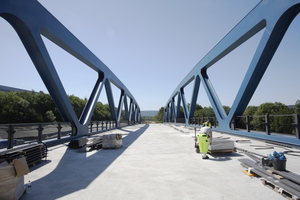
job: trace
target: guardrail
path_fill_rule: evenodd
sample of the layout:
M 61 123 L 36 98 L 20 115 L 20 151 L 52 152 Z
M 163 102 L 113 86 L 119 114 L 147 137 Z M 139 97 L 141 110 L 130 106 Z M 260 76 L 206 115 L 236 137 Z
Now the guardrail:
M 234 130 L 245 130 L 248 132 L 261 132 L 260 130 L 256 130 L 252 128 L 251 127 L 251 120 L 256 117 L 263 118 L 262 122 L 260 123 L 265 126 L 265 130 L 264 132 L 268 135 L 270 135 L 276 132 L 272 132 L 272 128 L 271 124 L 272 122 L 272 118 L 277 117 L 292 117 L 295 123 L 291 123 L 290 126 L 293 126 L 294 132 L 295 133 L 275 133 L 278 134 L 293 135 L 298 139 L 300 139 L 300 114 L 286 114 L 284 115 L 264 115 L 242 116 L 237 116 L 231 120 L 231 129 Z M 218 121 L 216 117 L 197 117 L 189 119 L 189 123 L 191 125 L 202 125 L 205 121 L 210 120 L 211 123 L 213 127 L 217 128 L 218 126 Z M 178 118 L 177 120 L 176 118 L 176 123 L 181 123 L 185 124 L 185 118 Z M 170 120 L 170 122 L 175 122 L 174 120 Z M 243 119 L 245 120 L 240 120 Z
M 72 139 L 76 137 L 76 127 L 72 123 L 68 122 L 58 122 L 56 123 L 37 123 L 15 124 L 0 124 L 0 149 L 5 148 L 9 149 L 14 147 L 14 146 L 31 143 L 32 142 L 47 142 L 57 143 L 67 141 Z M 88 129 L 88 135 L 95 134 L 104 131 L 116 128 L 127 126 L 129 122 L 121 122 L 117 125 L 114 121 L 94 121 L 89 124 Z

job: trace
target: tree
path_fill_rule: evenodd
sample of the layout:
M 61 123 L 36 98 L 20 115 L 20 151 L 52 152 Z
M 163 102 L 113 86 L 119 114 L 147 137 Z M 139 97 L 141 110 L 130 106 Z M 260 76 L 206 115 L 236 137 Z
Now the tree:
M 223 106 L 223 108 L 227 115 L 229 114 L 227 113 L 229 113 L 231 108 L 228 106 Z
M 295 104 L 295 114 L 300 114 L 300 100 L 297 100 Z
M 73 95 L 71 95 L 70 94 L 69 99 L 76 114 L 78 119 L 79 119 L 81 115 L 86 103 L 87 103 L 86 100 L 80 99 L 80 98 Z
M 3 123 L 10 123 L 12 122 L 17 123 L 21 122 L 19 116 L 23 114 L 19 113 L 18 102 L 22 99 L 13 92 L 7 92 L 9 93 L 4 92 L 0 92 L 1 96 L 0 97 L 0 113 L 1 111 L 0 118 L 0 122 Z
M 256 106 L 248 106 L 245 111 L 244 110 L 243 116 L 253 116 L 255 113 L 258 107 Z M 238 118 L 237 124 L 236 124 L 238 128 L 245 129 L 246 129 L 246 123 L 247 123 L 246 119 L 247 121 L 246 117 L 240 117 L 242 118 Z M 249 118 L 251 124 L 252 117 Z
M 32 107 L 38 114 L 39 122 L 52 122 L 56 120 L 62 121 L 62 118 L 56 107 L 52 98 L 51 95 L 45 93 L 41 91 L 40 92 L 33 95 L 31 103 Z M 49 112 L 50 114 L 50 110 L 54 116 L 55 117 L 50 117 Z
M 255 115 L 275 115 L 292 114 L 293 110 L 288 108 L 287 106 L 281 103 L 277 102 L 273 103 L 264 103 L 260 105 L 254 114 Z M 289 134 L 294 133 L 294 129 L 291 125 L 293 122 L 293 117 L 281 116 L 271 116 L 270 119 L 270 125 L 272 132 L 283 133 L 287 133 Z M 255 117 L 251 123 L 255 130 L 262 131 L 266 130 L 265 129 L 265 118 L 263 117 Z
M 100 121 L 109 120 L 111 119 L 111 115 L 110 113 L 108 104 L 104 105 L 101 102 L 97 102 L 96 107 L 93 114 L 92 119 L 94 121 Z
M 53 111 L 50 110 L 46 112 L 46 120 L 52 122 L 54 122 L 56 118 L 54 114 L 53 115 Z
M 155 121 L 161 123 L 164 121 L 164 107 L 161 107 L 158 112 L 156 116 L 155 117 Z
M 273 118 L 272 116 L 271 127 L 273 131 L 274 129 L 274 132 L 280 133 L 295 134 L 295 131 L 293 126 L 292 125 L 294 122 L 294 118 L 293 116 L 274 116 Z M 294 113 L 294 109 L 293 108 L 289 108 L 285 105 L 281 103 L 275 102 L 275 104 L 278 108 L 278 110 L 277 115 L 283 115 L 292 114 Z
M 258 108 L 257 106 L 248 106 L 244 112 L 243 115 L 246 116 L 250 116 L 254 115 Z

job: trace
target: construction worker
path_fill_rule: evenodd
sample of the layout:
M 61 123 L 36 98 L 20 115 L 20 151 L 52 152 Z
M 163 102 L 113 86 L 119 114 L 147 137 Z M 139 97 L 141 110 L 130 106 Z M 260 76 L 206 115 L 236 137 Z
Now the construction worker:
M 200 129 L 200 132 L 197 137 L 199 149 L 201 154 L 202 154 L 202 159 L 209 159 L 208 155 L 207 157 L 208 147 L 208 141 L 209 139 L 209 144 L 212 145 L 212 129 L 210 127 L 206 126 L 205 126 Z
M 210 120 L 208 120 L 202 125 L 205 126 L 212 128 L 212 126 L 210 122 Z

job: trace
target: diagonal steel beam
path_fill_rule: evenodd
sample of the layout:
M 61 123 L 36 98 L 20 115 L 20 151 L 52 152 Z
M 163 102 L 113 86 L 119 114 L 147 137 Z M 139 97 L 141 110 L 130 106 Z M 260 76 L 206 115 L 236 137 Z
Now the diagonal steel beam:
M 179 84 L 167 102 L 165 108 L 178 93 L 183 96 L 184 87 L 195 77 L 199 77 L 202 84 L 205 90 L 205 94 L 200 95 L 207 95 L 218 121 L 218 130 L 223 131 L 231 132 L 230 123 L 233 118 L 240 115 L 244 112 L 264 74 L 284 35 L 289 26 L 296 16 L 300 11 L 300 0 L 263 0 L 244 18 L 202 59 L 197 64 Z M 211 67 L 222 58 L 260 31 L 263 31 L 263 35 L 261 39 L 244 78 L 228 115 L 225 112 L 216 92 L 213 87 L 213 83 L 211 82 L 207 73 L 207 69 Z M 196 101 L 199 87 L 193 90 L 193 95 L 192 102 Z M 190 111 L 189 119 L 186 119 L 186 124 L 188 124 L 190 118 L 193 118 L 193 110 Z M 186 109 L 183 104 L 184 110 Z
M 53 100 L 65 121 L 72 122 L 75 126 L 78 134 L 86 134 L 88 130 L 88 125 L 104 83 L 109 90 L 108 94 L 110 109 L 113 119 L 118 124 L 119 117 L 117 119 L 110 86 L 110 82 L 123 91 L 126 96 L 130 98 L 131 104 L 136 107 L 136 114 L 140 115 L 140 109 L 136 101 L 131 93 L 125 86 L 103 62 L 98 58 L 49 12 L 36 0 L 6 0 L 0 2 L 0 16 L 10 23 L 17 33 L 21 40 L 35 66 Z M 96 82 L 88 102 L 79 120 L 74 111 L 61 81 L 53 63 L 45 45 L 42 39 L 42 35 L 64 50 L 95 71 L 99 76 Z M 139 115 L 135 119 L 140 119 Z

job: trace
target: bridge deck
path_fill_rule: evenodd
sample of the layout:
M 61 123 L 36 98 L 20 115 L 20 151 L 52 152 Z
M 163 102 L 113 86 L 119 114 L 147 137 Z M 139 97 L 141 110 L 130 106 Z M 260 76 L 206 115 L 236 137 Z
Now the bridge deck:
M 123 134 L 123 147 L 119 149 L 114 149 L 85 152 L 81 149 L 68 149 L 66 145 L 60 145 L 49 148 L 49 155 L 48 160 L 32 168 L 30 173 L 25 176 L 25 184 L 29 179 L 32 183 L 32 192 L 23 196 L 21 200 L 50 199 L 113 199 L 173 199 L 245 199 L 286 199 L 263 185 L 259 179 L 251 178 L 241 171 L 245 170 L 237 159 L 248 158 L 244 153 L 239 151 L 235 153 L 211 155 L 209 160 L 202 160 L 201 155 L 196 153 L 194 147 L 194 130 L 183 127 L 178 127 L 160 124 L 152 124 L 150 125 L 139 125 L 126 127 L 122 129 L 110 131 L 110 132 Z M 251 140 L 252 143 L 236 143 L 236 147 L 244 148 L 265 155 L 278 151 L 285 151 L 281 148 L 256 150 L 252 145 L 267 145 L 263 142 Z M 299 157 L 287 155 L 287 169 L 298 173 L 297 161 Z M 228 137 L 233 140 L 246 139 L 214 132 L 215 137 L 221 136 Z

